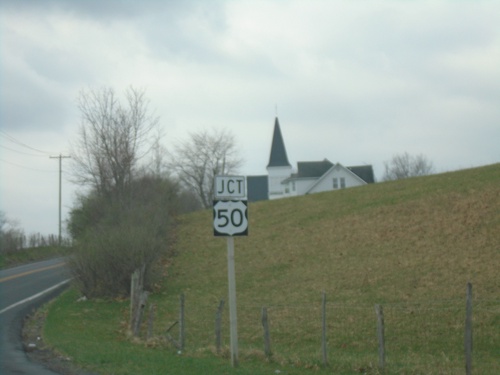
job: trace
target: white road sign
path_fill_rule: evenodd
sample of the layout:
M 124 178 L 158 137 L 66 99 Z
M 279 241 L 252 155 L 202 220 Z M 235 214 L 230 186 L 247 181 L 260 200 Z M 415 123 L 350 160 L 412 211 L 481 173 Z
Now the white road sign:
M 246 198 L 246 180 L 245 176 L 216 176 L 214 185 L 215 199 L 242 199 Z
M 237 235 L 239 236 L 248 235 L 248 216 L 247 201 L 241 200 L 219 200 L 214 202 L 213 210 L 214 228 L 214 236 L 233 236 Z
M 239 236 L 248 235 L 248 211 L 246 198 L 247 194 L 246 189 L 246 178 L 243 176 L 216 176 L 214 183 L 214 194 L 215 198 L 213 208 L 214 236 L 227 236 L 228 254 L 228 273 L 230 324 L 230 337 L 231 363 L 234 368 L 238 365 L 238 349 L 237 326 L 236 299 L 235 273 L 234 258 L 234 236 Z

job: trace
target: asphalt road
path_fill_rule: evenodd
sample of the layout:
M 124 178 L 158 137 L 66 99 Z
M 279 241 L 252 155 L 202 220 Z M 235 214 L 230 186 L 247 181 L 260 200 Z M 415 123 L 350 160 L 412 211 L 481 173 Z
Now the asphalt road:
M 34 263 L 0 271 L 0 374 L 7 375 L 25 374 L 34 375 L 55 375 L 57 374 L 36 363 L 30 362 L 24 351 L 21 336 L 22 325 L 24 317 L 43 304 L 58 295 L 68 284 L 70 277 L 63 258 Z

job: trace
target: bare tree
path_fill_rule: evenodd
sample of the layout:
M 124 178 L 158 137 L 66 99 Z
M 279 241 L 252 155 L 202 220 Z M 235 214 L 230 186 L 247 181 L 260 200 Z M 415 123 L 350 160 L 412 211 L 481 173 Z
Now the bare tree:
M 125 104 L 120 103 L 112 88 L 104 88 L 96 90 L 81 91 L 78 102 L 82 117 L 82 121 L 79 131 L 79 137 L 73 147 L 72 157 L 74 162 L 73 175 L 77 183 L 89 186 L 101 195 L 106 196 L 121 196 L 130 180 L 139 160 L 148 153 L 152 144 L 152 131 L 158 124 L 158 118 L 151 115 L 148 109 L 148 102 L 143 91 L 131 87 L 125 91 Z
M 0 211 L 0 254 L 4 254 L 11 253 L 24 248 L 26 244 L 26 237 L 23 230 L 19 228 L 17 221 L 9 220 L 4 211 Z
M 384 163 L 385 167 L 385 172 L 382 180 L 396 180 L 411 177 L 422 176 L 432 174 L 434 170 L 433 163 L 422 154 L 413 156 L 406 152 L 406 153 L 394 155 L 391 160 Z
M 187 187 L 193 190 L 199 198 L 202 205 L 206 208 L 211 207 L 214 194 L 214 179 L 216 175 L 237 173 L 238 169 L 241 165 L 243 161 L 239 156 L 234 136 L 229 132 L 225 130 L 214 130 L 210 131 L 202 131 L 190 133 L 189 139 L 181 143 L 175 148 L 174 153 L 171 157 L 171 167 L 176 173 L 180 181 Z

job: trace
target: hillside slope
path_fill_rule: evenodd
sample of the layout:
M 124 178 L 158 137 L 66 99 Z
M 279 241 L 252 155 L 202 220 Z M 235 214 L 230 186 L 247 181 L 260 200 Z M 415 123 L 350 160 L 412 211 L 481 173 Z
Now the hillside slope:
M 281 200 L 255 203 L 249 206 L 250 236 L 235 238 L 235 246 L 240 368 L 230 368 L 228 357 L 229 331 L 227 303 L 223 311 L 222 350 L 216 357 L 214 330 L 215 313 L 221 299 L 227 300 L 227 272 L 226 239 L 213 237 L 211 210 L 185 215 L 177 228 L 176 255 L 165 270 L 167 276 L 150 296 L 148 310 L 155 313 L 153 338 L 145 341 L 145 326 L 140 339 L 126 339 L 130 307 L 128 301 L 90 300 L 79 302 L 76 289 L 66 293 L 50 306 L 44 330 L 45 340 L 79 365 L 104 374 L 130 374 L 203 373 L 264 375 L 273 373 L 294 374 L 379 374 L 377 328 L 374 304 L 382 304 L 385 319 L 386 375 L 398 374 L 464 374 L 464 331 L 466 282 L 473 282 L 474 374 L 500 375 L 500 271 L 500 163 L 486 167 Z M 165 329 L 176 339 L 179 332 L 179 296 L 185 295 L 185 347 L 181 353 L 165 339 Z M 261 312 L 264 305 L 268 311 L 272 356 L 270 360 L 264 357 Z M 326 333 L 329 366 L 322 370 L 322 292 L 326 294 Z
M 240 345 L 250 352 L 261 346 L 260 308 L 269 307 L 273 348 L 277 359 L 297 365 L 315 366 L 320 357 L 320 304 L 322 291 L 328 296 L 328 315 L 336 318 L 328 323 L 329 347 L 335 352 L 336 367 L 344 372 L 376 363 L 376 348 L 374 304 L 385 305 L 390 361 L 394 368 L 414 368 L 417 373 L 455 373 L 463 368 L 463 329 L 466 282 L 473 282 L 476 307 L 475 353 L 484 374 L 500 371 L 496 356 L 500 347 L 500 336 L 497 330 L 500 319 L 500 271 L 500 163 L 479 168 L 286 199 L 253 203 L 249 207 L 249 237 L 235 237 L 236 275 Z M 185 292 L 188 306 L 188 339 L 201 349 L 213 345 L 213 314 L 219 301 L 227 296 L 226 243 L 224 238 L 213 236 L 211 210 L 184 216 L 178 229 L 177 255 L 171 268 L 166 295 L 174 296 Z M 170 297 L 166 307 L 174 315 L 178 302 Z
M 312 294 L 325 290 L 338 301 L 380 303 L 393 301 L 462 298 L 466 282 L 471 281 L 484 298 L 498 298 L 500 282 L 500 163 L 486 167 L 405 180 L 368 185 L 363 187 L 274 201 L 258 202 L 249 206 L 250 232 L 248 237 L 238 237 L 235 241 L 238 290 L 240 298 L 275 304 L 295 299 L 306 300 Z M 226 283 L 225 266 L 225 239 L 212 237 L 212 212 L 204 211 L 184 218 L 180 229 L 176 261 L 179 283 L 194 289 L 204 290 L 207 282 L 221 294 Z

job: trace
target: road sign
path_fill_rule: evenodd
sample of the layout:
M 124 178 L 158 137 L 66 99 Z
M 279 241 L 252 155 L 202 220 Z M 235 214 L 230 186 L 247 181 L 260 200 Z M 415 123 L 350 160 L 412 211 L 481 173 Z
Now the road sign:
M 215 199 L 242 199 L 246 198 L 246 180 L 245 176 L 216 176 L 215 179 L 214 185 Z
M 214 233 L 215 236 L 243 236 L 248 235 L 248 217 L 247 200 L 215 200 L 213 207 Z
M 214 182 L 214 194 L 215 198 L 213 206 L 214 236 L 227 236 L 228 260 L 228 278 L 230 321 L 230 341 L 231 363 L 234 368 L 238 365 L 238 347 L 237 324 L 236 299 L 235 271 L 234 260 L 234 236 L 239 236 L 248 235 L 248 213 L 246 197 L 246 178 L 243 176 L 216 176 Z

